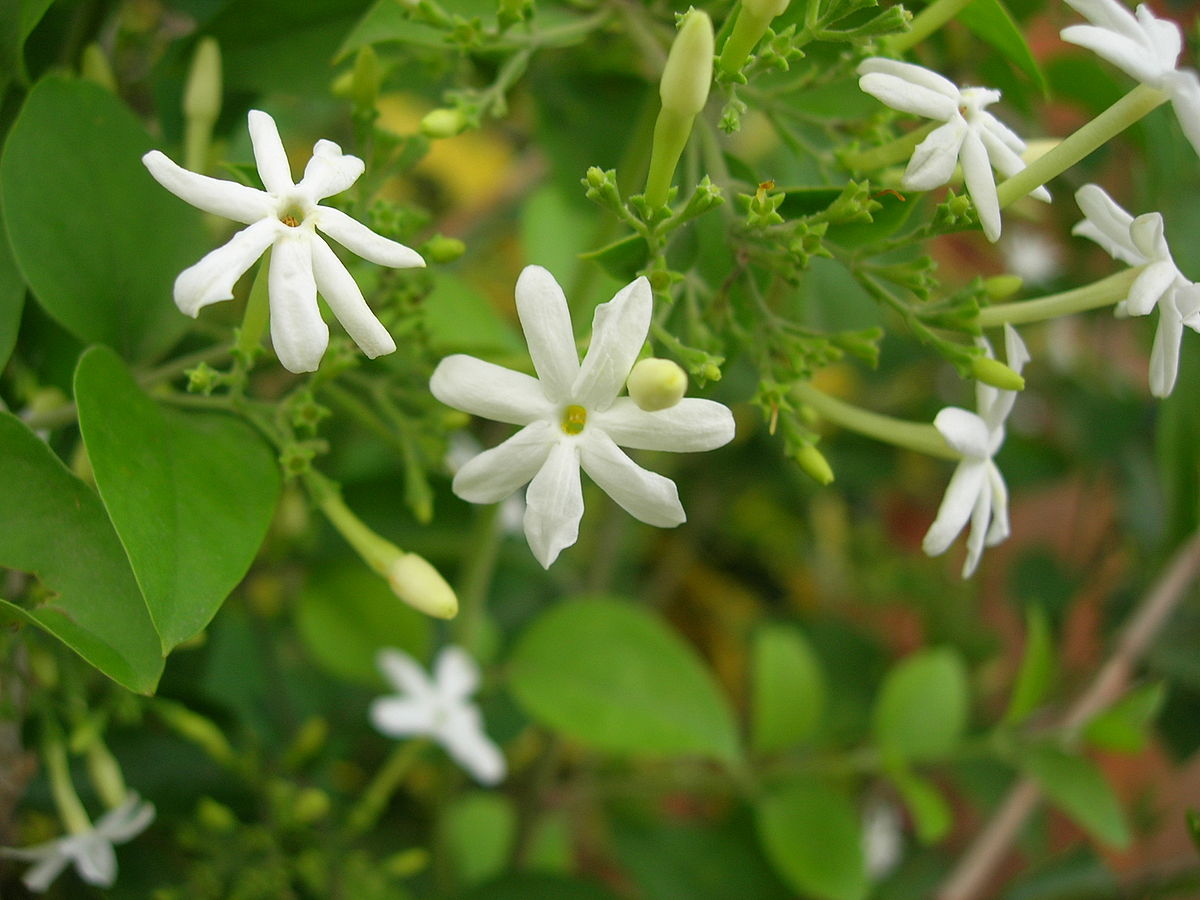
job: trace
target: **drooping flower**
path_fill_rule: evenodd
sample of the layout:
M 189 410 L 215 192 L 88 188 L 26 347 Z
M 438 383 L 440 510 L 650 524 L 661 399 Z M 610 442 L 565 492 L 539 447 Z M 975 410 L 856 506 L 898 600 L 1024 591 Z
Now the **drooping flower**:
M 1145 4 L 1138 5 L 1135 14 L 1116 0 L 1067 0 L 1068 4 L 1092 24 L 1068 26 L 1060 32 L 1063 40 L 1089 49 L 1142 83 L 1165 93 L 1169 96 L 1182 129 L 1196 151 L 1200 154 L 1200 79 L 1195 71 L 1176 67 L 1182 48 L 1182 36 L 1178 25 L 1171 20 L 1156 18 Z
M 725 445 L 734 435 L 733 417 L 725 405 L 688 397 L 667 409 L 651 412 L 640 409 L 630 397 L 617 397 L 647 336 L 653 303 L 649 282 L 641 277 L 620 290 L 612 300 L 595 308 L 591 346 L 580 364 L 565 296 L 551 274 L 539 266 L 525 268 L 516 285 L 517 309 L 538 378 L 461 354 L 442 359 L 431 380 L 431 392 L 445 404 L 475 415 L 523 427 L 514 436 L 463 465 L 453 479 L 453 489 L 460 498 L 475 503 L 498 503 L 528 482 L 524 528 L 532 553 L 547 568 L 563 549 L 575 543 L 583 509 L 580 467 L 628 513 L 651 525 L 673 528 L 686 520 L 674 482 L 635 464 L 619 447 L 680 452 L 708 450 Z
M 117 862 L 113 845 L 130 841 L 148 827 L 155 817 L 155 805 L 141 800 L 137 793 L 130 791 L 124 803 L 104 814 L 89 830 L 68 835 L 28 848 L 0 848 L 0 855 L 36 863 L 22 877 L 28 890 L 43 893 L 68 865 L 73 864 L 80 877 L 90 884 L 105 888 L 113 886 L 117 876 Z
M 932 557 L 945 551 L 964 527 L 970 522 L 966 559 L 962 572 L 964 578 L 970 577 L 977 567 L 984 545 L 993 546 L 1007 538 L 1010 532 L 1007 504 L 1007 490 L 1002 476 L 993 459 L 1004 442 L 1006 420 L 1015 400 L 1017 392 L 998 389 L 982 382 L 976 382 L 977 413 L 954 407 L 943 408 L 935 418 L 934 425 L 949 445 L 963 456 L 949 483 L 935 519 L 923 540 L 923 550 Z M 1008 367 L 1019 374 L 1030 357 L 1024 344 L 1015 329 L 1005 324 L 1006 360 Z M 982 344 L 989 355 L 993 354 L 985 339 Z
M 1200 287 L 1184 277 L 1177 268 L 1165 239 L 1162 216 L 1157 212 L 1143 214 L 1135 218 L 1121 207 L 1099 186 L 1090 183 L 1077 190 L 1076 200 L 1086 218 L 1074 226 L 1072 233 L 1093 240 L 1113 257 L 1130 265 L 1144 267 L 1131 286 L 1127 298 L 1116 306 L 1117 315 L 1143 316 L 1158 308 L 1159 318 L 1151 355 L 1149 379 L 1153 396 L 1166 397 L 1171 393 L 1177 377 L 1181 342 L 1184 325 L 1200 332 Z
M 910 190 L 930 190 L 949 182 L 957 164 L 961 163 L 966 188 L 975 206 L 986 237 L 994 243 L 1001 234 L 1000 208 L 992 168 L 1009 178 L 1026 167 L 1020 156 L 1026 145 L 1019 136 L 986 111 L 986 107 L 1000 99 L 1000 91 L 979 87 L 960 88 L 939 74 L 918 65 L 877 57 L 865 59 L 858 67 L 860 88 L 891 108 L 943 122 L 916 147 L 903 177 L 903 186 Z M 1037 199 L 1049 201 L 1051 197 L 1044 187 L 1039 187 L 1031 193 Z
M 255 160 L 265 191 L 191 172 L 180 167 L 158 150 L 147 153 L 142 160 L 153 177 L 170 192 L 202 210 L 249 226 L 180 274 L 174 284 L 174 300 L 182 312 L 195 317 L 205 305 L 232 298 L 233 284 L 271 247 L 269 278 L 270 330 L 272 343 L 284 368 L 297 373 L 315 371 L 328 344 L 328 330 L 317 304 L 318 290 L 357 345 L 371 358 L 395 351 L 395 341 L 371 311 L 355 281 L 318 231 L 360 256 L 381 265 L 400 268 L 424 266 L 424 260 L 414 250 L 379 235 L 338 209 L 320 205 L 321 200 L 347 190 L 364 171 L 364 163 L 329 140 L 318 140 L 300 183 L 294 183 L 275 122 L 267 113 L 251 109 L 248 119 Z
M 378 654 L 377 663 L 382 674 L 401 693 L 374 699 L 369 710 L 371 721 L 380 732 L 391 737 L 427 736 L 439 743 L 454 760 L 482 784 L 493 785 L 503 779 L 506 771 L 505 759 L 497 746 L 485 733 L 479 708 L 469 699 L 479 685 L 478 667 L 464 649 L 450 645 L 441 650 L 434 664 L 434 675 L 431 680 L 413 658 L 396 649 L 383 649 Z

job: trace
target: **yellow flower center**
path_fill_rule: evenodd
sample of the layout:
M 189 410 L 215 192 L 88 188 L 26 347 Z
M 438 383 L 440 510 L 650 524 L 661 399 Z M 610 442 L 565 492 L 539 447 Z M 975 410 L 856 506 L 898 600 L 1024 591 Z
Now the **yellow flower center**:
M 569 405 L 564 411 L 562 421 L 562 428 L 565 433 L 571 435 L 577 435 L 582 432 L 585 426 L 587 418 L 587 412 L 584 407 L 577 405 Z
M 295 216 L 289 214 L 281 217 L 281 220 L 284 224 L 290 227 L 299 227 L 300 223 Z

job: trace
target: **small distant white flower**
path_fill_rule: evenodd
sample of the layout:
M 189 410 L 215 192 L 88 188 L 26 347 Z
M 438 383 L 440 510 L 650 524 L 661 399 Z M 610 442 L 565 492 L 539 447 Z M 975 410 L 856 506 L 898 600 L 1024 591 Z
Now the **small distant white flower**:
M 628 397 L 618 397 L 648 334 L 653 302 L 649 282 L 641 277 L 620 290 L 612 300 L 595 308 L 591 346 L 580 364 L 565 296 L 551 274 L 540 266 L 526 266 L 516 285 L 517 309 L 538 378 L 531 377 L 463 354 L 444 358 L 432 375 L 431 390 L 441 402 L 469 413 L 522 427 L 514 436 L 464 464 L 453 478 L 453 490 L 461 499 L 477 503 L 498 503 L 529 482 L 524 519 L 526 537 L 534 555 L 545 568 L 576 541 L 583 508 L 580 467 L 625 510 L 643 522 L 660 527 L 675 527 L 686 520 L 674 482 L 635 464 L 619 447 L 680 452 L 708 450 L 725 445 L 734 435 L 734 421 L 727 407 L 712 401 L 687 397 L 670 408 L 652 412 L 642 410 Z
M 1007 490 L 1002 476 L 993 459 L 1005 440 L 1005 422 L 1016 398 L 1016 391 L 1001 390 L 981 382 L 976 382 L 977 413 L 953 407 L 943 408 L 935 418 L 934 425 L 949 445 L 963 457 L 950 480 L 936 517 L 923 540 L 923 550 L 932 557 L 945 551 L 968 522 L 970 526 L 966 558 L 962 573 L 964 578 L 970 577 L 977 567 L 984 545 L 993 546 L 1007 538 L 1010 532 L 1007 504 Z M 1027 349 L 1015 329 L 1005 324 L 1006 364 L 1019 374 L 1030 358 Z M 993 351 L 984 339 L 982 343 L 990 357 Z
M 0 854 L 11 858 L 36 862 L 22 877 L 26 887 L 33 892 L 44 892 L 68 865 L 74 865 L 80 877 L 90 884 L 105 888 L 113 886 L 117 876 L 117 862 L 113 845 L 128 842 L 148 827 L 155 817 L 155 805 L 141 800 L 137 793 L 131 791 L 123 804 L 104 814 L 91 829 L 26 848 L 0 848 Z
M 902 860 L 904 852 L 904 841 L 903 824 L 900 813 L 895 804 L 882 798 L 874 798 L 868 801 L 862 813 L 862 840 L 864 861 L 868 874 L 872 880 L 881 880 L 891 873 Z
M 1005 261 L 1006 270 L 1017 276 L 1026 284 L 1044 284 L 1056 278 L 1063 270 L 1061 248 L 1048 234 L 1027 228 L 1018 228 L 1010 231 L 999 245 Z
M 427 736 L 438 742 L 452 758 L 482 784 L 497 784 L 506 774 L 506 762 L 498 747 L 485 734 L 479 708 L 469 700 L 479 685 L 479 669 L 466 651 L 456 646 L 446 646 L 435 661 L 433 680 L 411 656 L 394 649 L 383 649 L 378 654 L 377 665 L 384 676 L 401 694 L 377 698 L 371 703 L 369 714 L 374 727 L 389 737 Z
M 992 168 L 1009 178 L 1026 167 L 1020 156 L 1026 146 L 1022 139 L 984 109 L 1001 98 L 1000 91 L 978 87 L 959 88 L 943 76 L 921 66 L 878 57 L 865 59 L 858 67 L 860 88 L 892 108 L 945 123 L 926 137 L 915 149 L 903 178 L 903 186 L 910 190 L 930 190 L 949 182 L 957 164 L 961 163 L 966 188 L 975 206 L 986 237 L 994 243 L 1001 234 L 1000 210 Z M 1049 201 L 1051 197 L 1043 186 L 1031 193 L 1037 199 Z
M 1128 297 L 1116 306 L 1117 315 L 1145 316 L 1158 307 L 1159 321 L 1151 354 L 1149 380 L 1153 396 L 1166 397 L 1171 393 L 1177 377 L 1181 339 L 1184 325 L 1200 332 L 1200 287 L 1184 277 L 1177 268 L 1165 239 L 1162 216 L 1157 212 L 1143 214 L 1135 218 L 1123 209 L 1099 186 L 1090 183 L 1077 190 L 1076 200 L 1086 218 L 1074 226 L 1072 233 L 1095 241 L 1113 257 L 1130 265 L 1144 267 L 1130 288 Z
M 1178 25 L 1172 21 L 1155 17 L 1145 4 L 1139 5 L 1133 14 L 1117 0 L 1067 0 L 1068 4 L 1093 24 L 1068 26 L 1061 31 L 1062 40 L 1090 49 L 1140 82 L 1168 94 L 1183 131 L 1196 150 L 1200 154 L 1200 79 L 1194 70 L 1176 68 L 1182 48 L 1182 36 Z
M 322 232 L 358 255 L 380 265 L 400 268 L 424 266 L 424 260 L 414 250 L 381 236 L 339 210 L 318 204 L 322 199 L 346 191 L 364 171 L 364 163 L 329 140 L 318 140 L 300 183 L 293 183 L 288 162 L 274 119 L 262 110 L 249 112 L 249 128 L 256 164 L 266 191 L 184 170 L 156 149 L 142 158 L 151 175 L 173 194 L 204 211 L 249 225 L 223 246 L 213 251 L 176 277 L 173 296 L 179 309 L 194 318 L 205 305 L 232 298 L 233 285 L 268 248 L 272 248 L 269 276 L 270 338 L 282 365 L 293 373 L 316 371 L 328 343 L 328 330 L 317 304 L 318 290 L 364 354 L 372 358 L 395 351 L 395 342 L 370 309 L 351 275 L 317 231 Z

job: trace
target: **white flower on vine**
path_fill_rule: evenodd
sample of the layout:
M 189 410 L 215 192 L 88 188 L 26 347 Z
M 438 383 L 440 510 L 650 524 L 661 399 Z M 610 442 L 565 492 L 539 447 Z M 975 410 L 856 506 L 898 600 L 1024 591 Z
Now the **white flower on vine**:
M 401 651 L 389 648 L 379 651 L 377 663 L 382 675 L 401 693 L 374 699 L 369 710 L 371 721 L 380 732 L 391 737 L 428 736 L 440 744 L 452 758 L 482 784 L 491 785 L 502 780 L 506 772 L 505 759 L 497 746 L 485 733 L 479 708 L 469 699 L 479 686 L 479 669 L 466 651 L 456 646 L 447 646 L 439 654 L 434 665 L 434 676 L 431 680 L 414 659 Z
M 1009 178 L 1026 167 L 1020 156 L 1026 146 L 1021 138 L 987 111 L 986 107 L 1000 99 L 1000 91 L 979 87 L 960 88 L 939 74 L 918 65 L 877 57 L 865 59 L 858 67 L 860 88 L 893 109 L 925 117 L 944 123 L 929 134 L 915 149 L 903 177 L 903 186 L 910 190 L 930 190 L 947 183 L 960 162 L 966 187 L 975 206 L 986 237 L 994 243 L 1001 235 L 1001 219 L 993 168 Z M 1043 186 L 1031 192 L 1037 199 L 1049 201 L 1051 197 Z
M 660 527 L 675 527 L 687 519 L 672 481 L 636 465 L 619 447 L 680 452 L 715 449 L 733 439 L 734 421 L 727 407 L 712 401 L 687 397 L 669 408 L 651 412 L 640 409 L 631 398 L 618 396 L 647 337 L 654 303 L 648 281 L 641 277 L 620 290 L 612 300 L 595 308 L 592 342 L 581 364 L 578 356 L 565 295 L 551 274 L 539 266 L 527 266 L 515 286 L 517 309 L 538 378 L 461 354 L 443 359 L 432 376 L 430 389 L 441 402 L 466 412 L 522 427 L 514 436 L 463 464 L 453 479 L 453 489 L 460 498 L 475 503 L 497 503 L 528 483 L 523 527 L 531 550 L 545 568 L 576 541 L 583 508 L 580 467 L 625 510 L 643 522 Z
M 347 190 L 364 171 L 364 163 L 328 140 L 317 141 L 301 182 L 293 183 L 286 154 L 273 118 L 263 111 L 251 110 L 248 119 L 255 160 L 265 191 L 187 171 L 155 149 L 142 158 L 152 176 L 170 192 L 204 211 L 248 225 L 223 246 L 211 252 L 176 278 L 173 298 L 182 312 L 195 317 L 205 305 L 232 298 L 233 285 L 270 247 L 271 253 L 268 283 L 271 340 L 282 366 L 295 373 L 315 371 L 328 344 L 328 330 L 317 304 L 318 290 L 357 345 L 371 358 L 395 351 L 395 342 L 370 309 L 353 278 L 318 231 L 362 257 L 381 265 L 400 268 L 424 266 L 424 260 L 414 250 L 381 236 L 338 209 L 320 205 L 321 200 Z
M 1200 286 L 1185 278 L 1176 266 L 1165 238 L 1162 215 L 1158 212 L 1146 213 L 1135 218 L 1121 207 L 1099 186 L 1090 183 L 1077 190 L 1076 200 L 1086 218 L 1074 226 L 1072 233 L 1093 240 L 1114 258 L 1142 269 L 1130 288 L 1127 298 L 1116 306 L 1117 315 L 1144 316 L 1158 308 L 1159 318 L 1151 355 L 1149 377 L 1151 392 L 1156 397 L 1166 397 L 1171 393 L 1177 378 L 1181 340 L 1184 326 L 1200 332 Z
M 111 887 L 115 882 L 118 872 L 114 845 L 130 841 L 148 827 L 155 817 L 155 807 L 131 790 L 124 803 L 104 814 L 89 830 L 67 835 L 41 844 L 25 848 L 0 848 L 0 855 L 36 863 L 23 875 L 23 882 L 30 891 L 45 892 L 66 867 L 73 864 L 80 877 L 89 884 L 104 888 Z
M 953 407 L 943 408 L 935 418 L 934 425 L 949 445 L 962 456 L 948 485 L 935 519 L 923 540 L 923 549 L 930 557 L 943 553 L 966 525 L 970 524 L 966 558 L 962 572 L 965 579 L 974 573 L 985 545 L 993 546 L 1008 537 L 1010 530 L 1007 505 L 1008 495 L 1004 480 L 993 459 L 1005 440 L 1005 423 L 1018 392 L 998 389 L 977 380 L 976 387 L 977 413 Z M 1015 329 L 1005 324 L 1006 362 L 1018 375 L 1029 358 L 1027 349 Z M 993 350 L 984 339 L 982 343 L 990 358 Z
M 1092 24 L 1068 26 L 1060 32 L 1063 40 L 1089 49 L 1140 82 L 1163 92 L 1169 96 L 1182 129 L 1196 151 L 1200 154 L 1200 79 L 1195 71 L 1176 67 L 1183 45 L 1180 29 L 1172 20 L 1156 18 L 1145 4 L 1138 5 L 1135 14 L 1116 0 L 1066 0 L 1069 4 Z

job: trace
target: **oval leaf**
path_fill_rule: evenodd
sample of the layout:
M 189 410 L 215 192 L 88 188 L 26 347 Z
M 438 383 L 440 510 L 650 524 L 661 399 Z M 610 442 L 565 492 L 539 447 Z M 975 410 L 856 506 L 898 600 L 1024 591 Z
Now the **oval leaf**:
M 1026 647 L 1009 705 L 1004 717 L 1006 723 L 1018 723 L 1035 710 L 1044 698 L 1051 684 L 1054 668 L 1054 651 L 1047 617 L 1042 607 L 1034 605 L 1027 609 Z
M 12 257 L 3 219 L 0 215 L 0 371 L 4 368 L 15 345 L 20 323 L 25 293 L 25 285 Z
M 0 189 L 14 258 L 39 304 L 71 333 L 84 341 L 107 343 L 128 358 L 148 358 L 166 350 L 188 328 L 188 321 L 171 301 L 173 279 L 182 269 L 200 259 L 206 244 L 199 213 L 157 185 L 139 160 L 153 143 L 133 114 L 111 94 L 96 85 L 55 75 L 43 79 L 33 88 L 11 130 L 0 165 Z
M 471 887 L 499 876 L 505 870 L 517 833 L 517 814 L 512 801 L 506 796 L 494 792 L 474 791 L 458 797 L 445 809 L 439 823 L 443 844 L 454 864 L 459 883 L 467 887 Z
M 868 894 L 868 882 L 864 859 L 858 813 L 847 797 L 825 783 L 809 777 L 800 777 L 769 793 L 757 802 L 755 812 L 759 835 L 766 854 L 778 872 L 798 893 L 826 900 L 860 900 Z
M 164 653 L 203 629 L 248 569 L 266 533 L 281 488 L 278 468 L 271 452 L 250 426 L 226 414 L 188 413 L 163 409 L 143 393 L 118 357 L 107 347 L 92 347 L 82 355 L 75 373 L 75 392 L 80 425 L 101 496 L 125 548 L 161 640 Z
M 37 625 L 60 639 L 91 664 L 128 689 L 144 693 L 152 692 L 164 667 L 159 642 L 121 545 L 96 494 L 68 471 L 46 445 L 14 416 L 0 411 L 0 456 L 4 461 L 4 476 L 0 481 L 0 566 L 33 573 L 54 596 L 36 608 L 25 609 L 0 599 L 0 616 L 10 615 Z
M 787 626 L 769 626 L 758 631 L 752 651 L 752 746 L 756 751 L 767 752 L 785 749 L 801 742 L 812 734 L 820 720 L 824 705 L 825 687 L 824 675 L 817 657 L 801 633 Z
M 968 688 L 966 670 L 958 654 L 947 647 L 915 653 L 889 671 L 881 688 L 874 715 L 875 737 L 886 756 L 915 761 L 932 760 L 946 756 L 956 748 L 966 727 L 968 711 Z
M 653 615 L 638 608 L 606 599 L 569 602 L 546 613 L 523 634 L 510 661 L 510 688 L 529 715 L 550 728 L 601 750 L 651 755 L 698 753 L 729 761 L 738 755 L 734 720 L 727 701 L 695 652 Z
M 1098 768 L 1089 759 L 1070 755 L 1050 746 L 1034 749 L 1022 762 L 1024 770 L 1035 779 L 1053 803 L 1073 821 L 1096 838 L 1119 849 L 1129 845 L 1130 835 L 1122 810 L 1111 788 Z
M 1029 47 L 1021 30 L 1001 0 L 972 0 L 957 15 L 958 20 L 976 35 L 991 45 L 1032 80 L 1045 95 L 1048 89 L 1046 79 Z

